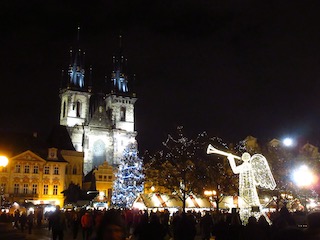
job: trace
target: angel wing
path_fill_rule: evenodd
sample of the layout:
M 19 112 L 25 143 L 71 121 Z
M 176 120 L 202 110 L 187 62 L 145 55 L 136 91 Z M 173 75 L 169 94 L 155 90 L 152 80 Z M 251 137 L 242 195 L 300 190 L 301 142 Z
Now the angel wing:
M 271 190 L 275 190 L 276 184 L 272 174 L 270 168 L 266 159 L 263 155 L 259 154 L 254 154 L 251 158 L 251 165 L 256 185 L 261 186 L 259 187 L 266 188 Z

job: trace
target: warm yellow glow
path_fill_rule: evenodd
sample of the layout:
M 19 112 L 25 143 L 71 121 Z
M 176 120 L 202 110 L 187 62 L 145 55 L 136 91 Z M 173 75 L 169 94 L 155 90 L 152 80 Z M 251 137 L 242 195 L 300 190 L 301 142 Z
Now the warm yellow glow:
M 151 188 L 152 193 L 153 192 L 155 191 L 155 187 L 153 185 Z
M 208 191 L 210 190 L 205 190 L 204 193 L 204 195 L 209 196 L 213 196 L 217 194 L 218 193 L 214 190 L 212 190 Z
M 5 167 L 7 166 L 9 161 L 7 157 L 5 156 L 0 156 L 0 166 Z

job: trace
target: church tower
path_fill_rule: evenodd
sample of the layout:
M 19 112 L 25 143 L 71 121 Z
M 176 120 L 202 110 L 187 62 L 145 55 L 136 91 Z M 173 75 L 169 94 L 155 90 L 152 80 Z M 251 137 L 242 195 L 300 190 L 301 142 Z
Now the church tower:
M 77 46 L 75 48 L 70 50 L 70 62 L 68 70 L 68 76 L 66 76 L 66 81 L 62 85 L 60 92 L 61 105 L 60 118 L 60 125 L 66 126 L 71 133 L 72 131 L 71 138 L 74 146 L 77 151 L 82 151 L 82 129 L 84 125 L 88 122 L 89 114 L 89 105 L 91 93 L 91 87 L 86 84 L 86 75 L 84 63 L 85 58 L 85 54 L 80 47 L 79 42 L 79 38 L 80 28 L 78 26 Z M 79 130 L 77 135 L 76 133 L 78 128 Z
M 135 95 L 130 88 L 126 66 L 127 61 L 122 52 L 122 36 L 120 36 L 120 45 L 118 51 L 113 57 L 113 69 L 110 80 L 110 88 L 108 92 L 100 93 L 96 93 L 91 90 L 91 86 L 87 83 L 84 62 L 84 54 L 80 47 L 70 53 L 71 60 L 68 72 L 68 80 L 65 86 L 60 91 L 61 104 L 60 125 L 66 126 L 70 135 L 73 144 L 76 150 L 84 152 L 84 172 L 85 174 L 106 162 L 112 166 L 118 166 L 124 150 L 129 144 L 136 142 L 135 138 L 137 134 L 134 128 L 134 106 L 137 99 Z

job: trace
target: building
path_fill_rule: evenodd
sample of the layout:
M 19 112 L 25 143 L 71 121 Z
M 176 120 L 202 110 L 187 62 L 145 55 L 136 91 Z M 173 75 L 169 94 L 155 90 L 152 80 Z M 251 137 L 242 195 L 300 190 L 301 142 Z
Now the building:
M 80 152 L 84 152 L 84 173 L 86 174 L 96 167 L 107 161 L 110 166 L 117 166 L 122 155 L 123 151 L 128 144 L 136 141 L 135 138 L 137 134 L 134 128 L 134 107 L 137 99 L 135 94 L 130 90 L 128 74 L 126 72 L 126 64 L 127 60 L 122 53 L 121 40 L 121 35 L 119 51 L 113 56 L 113 71 L 111 74 L 109 90 L 104 92 L 94 92 L 92 86 L 90 78 L 86 72 L 84 64 L 84 53 L 78 45 L 75 51 L 70 50 L 70 63 L 67 76 L 65 81 L 62 85 L 60 92 L 61 105 L 60 118 L 60 124 L 67 127 L 72 142 L 75 149 Z
M 1 133 L 0 144 L 0 154 L 8 156 L 9 162 L 6 167 L 0 167 L 0 187 L 1 203 L 7 202 L 10 203 L 16 202 L 18 203 L 31 202 L 35 204 L 53 204 L 63 206 L 64 202 L 64 197 L 61 192 L 68 188 L 69 184 L 72 182 L 82 187 L 83 167 L 83 161 L 84 157 L 83 153 L 75 151 L 65 127 L 60 126 L 53 129 L 47 141 L 44 141 L 34 134 Z
M 98 193 L 98 195 L 95 200 L 101 202 L 105 202 L 109 204 L 111 203 L 111 199 L 113 186 L 113 183 L 115 176 L 114 168 L 107 163 L 108 162 L 104 162 L 103 164 L 92 170 L 85 176 L 83 184 L 83 189 L 88 191 L 92 190 L 96 190 Z

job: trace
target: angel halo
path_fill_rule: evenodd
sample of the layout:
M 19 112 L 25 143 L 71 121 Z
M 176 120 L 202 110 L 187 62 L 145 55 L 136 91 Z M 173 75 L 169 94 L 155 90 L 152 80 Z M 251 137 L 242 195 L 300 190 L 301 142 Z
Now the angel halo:
M 267 215 L 263 212 L 261 204 L 258 195 L 256 186 L 258 186 L 272 190 L 275 189 L 276 185 L 275 181 L 272 175 L 270 168 L 266 159 L 263 155 L 259 154 L 254 154 L 252 157 L 248 152 L 243 153 L 241 158 L 226 152 L 216 149 L 212 145 L 208 145 L 207 154 L 214 153 L 227 156 L 229 163 L 234 174 L 239 174 L 239 196 L 242 200 L 242 204 L 239 204 L 240 212 L 239 212 L 241 220 L 246 225 L 250 216 L 254 216 L 257 220 L 262 215 L 265 217 L 269 224 L 271 224 L 271 222 Z M 240 159 L 244 162 L 237 166 L 235 162 L 235 158 Z

